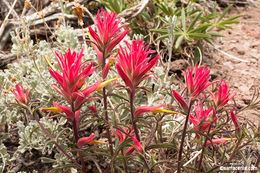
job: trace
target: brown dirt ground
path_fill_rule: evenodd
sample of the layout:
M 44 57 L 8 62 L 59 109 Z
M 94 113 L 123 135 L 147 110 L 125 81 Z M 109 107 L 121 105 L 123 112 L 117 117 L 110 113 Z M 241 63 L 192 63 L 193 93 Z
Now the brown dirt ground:
M 240 15 L 240 22 L 233 25 L 232 29 L 228 29 L 220 32 L 225 37 L 221 37 L 216 40 L 214 45 L 218 50 L 214 49 L 213 58 L 209 60 L 210 62 L 212 71 L 220 78 L 224 79 L 228 82 L 231 87 L 237 94 L 235 98 L 237 102 L 238 107 L 243 107 L 249 104 L 250 101 L 256 88 L 260 89 L 260 7 L 260 0 L 258 0 L 253 2 L 253 4 L 246 7 L 240 8 L 236 8 L 232 10 L 231 15 Z M 248 118 L 258 124 L 260 123 L 260 107 L 251 110 L 247 110 L 240 113 L 239 116 L 244 116 L 242 117 Z M 242 60 L 236 60 L 237 58 Z

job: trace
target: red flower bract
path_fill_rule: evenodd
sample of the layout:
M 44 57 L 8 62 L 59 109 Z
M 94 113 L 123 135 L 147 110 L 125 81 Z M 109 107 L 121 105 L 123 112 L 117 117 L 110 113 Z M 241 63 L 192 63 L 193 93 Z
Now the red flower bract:
M 193 115 L 191 114 L 189 118 L 190 122 L 194 125 L 194 130 L 197 131 L 205 132 L 209 128 L 211 124 L 216 122 L 217 120 L 215 110 L 212 108 L 207 109 L 203 109 L 203 107 L 202 103 L 197 103 L 199 104 L 195 105 L 194 111 L 195 115 Z
M 100 10 L 99 10 L 96 16 L 96 18 L 94 22 L 97 27 L 97 32 L 94 31 L 91 26 L 88 27 L 91 38 L 95 45 L 94 47 L 97 53 L 99 59 L 99 63 L 103 64 L 103 53 L 107 54 L 105 56 L 112 51 L 117 44 L 123 39 L 128 32 L 128 29 L 124 26 L 126 25 L 120 25 L 121 19 L 117 18 L 117 14 L 113 12 L 108 12 L 102 9 Z
M 124 132 L 123 132 L 118 129 L 116 129 L 115 134 L 114 134 L 117 139 L 118 139 L 120 144 L 123 142 L 124 142 L 128 135 L 131 137 L 132 135 L 133 137 L 133 130 L 129 130 L 129 128 L 124 128 Z
M 83 50 L 80 51 L 80 53 L 75 52 L 71 52 L 70 48 L 68 50 L 64 55 L 60 54 L 62 53 L 56 52 L 56 58 L 58 62 L 58 64 L 61 70 L 61 73 L 51 68 L 49 70 L 52 77 L 56 80 L 60 87 L 56 86 L 58 85 L 53 85 L 53 88 L 57 90 L 61 95 L 63 95 L 66 100 L 71 104 L 75 102 L 75 109 L 78 109 L 85 100 L 85 98 L 93 92 L 95 91 L 96 87 L 98 87 L 97 83 L 84 89 L 80 91 L 81 87 L 85 84 L 85 80 L 94 70 L 91 63 L 90 64 L 82 63 L 83 54 Z
M 185 100 L 184 99 L 177 91 L 173 90 L 172 91 L 172 95 L 175 99 L 185 112 L 189 111 L 188 110 L 188 106 Z
M 184 73 L 185 80 L 187 87 L 188 93 L 191 97 L 195 98 L 196 97 L 203 91 L 212 83 L 210 81 L 209 83 L 210 76 L 210 72 L 209 68 L 205 66 L 203 67 L 198 67 L 197 65 L 194 67 L 189 67 Z
M 126 86 L 132 91 L 137 88 L 138 85 L 145 79 L 149 77 L 148 71 L 155 65 L 159 58 L 159 55 L 153 58 L 151 58 L 150 54 L 155 52 L 154 51 L 149 49 L 144 43 L 142 39 L 138 40 L 133 40 L 131 44 L 130 44 L 126 42 L 127 48 L 124 48 L 120 47 L 118 61 L 116 65 L 117 70 L 120 76 L 123 80 Z
M 232 110 L 231 112 L 230 110 L 230 115 L 231 119 L 235 126 L 237 132 L 241 131 L 240 130 L 239 121 L 238 123 L 237 115 L 236 115 L 234 110 Z
M 216 106 L 216 107 L 221 108 L 227 104 L 229 100 L 233 98 L 235 96 L 234 92 L 233 94 L 230 94 L 229 88 L 225 81 L 221 81 L 220 86 L 219 86 L 217 91 L 214 95 L 213 93 L 213 100 Z
M 116 129 L 115 134 L 114 134 L 117 139 L 118 139 L 120 144 L 122 144 L 128 137 L 132 139 L 132 145 L 126 150 L 125 155 L 129 155 L 136 150 L 137 151 L 141 153 L 143 152 L 143 148 L 141 142 L 137 140 L 137 139 L 134 135 L 134 131 L 127 128 L 124 128 L 124 131 L 126 132 L 123 132 L 118 129 Z
M 13 93 L 15 97 L 17 102 L 20 104 L 24 104 L 26 105 L 28 103 L 30 90 L 28 89 L 25 90 L 21 84 L 19 83 L 20 84 L 16 84 L 15 89 L 11 92 Z
M 77 142 L 77 146 L 80 148 L 87 144 L 89 144 L 93 143 L 94 140 L 96 136 L 93 132 L 89 137 L 84 137 L 80 138 Z

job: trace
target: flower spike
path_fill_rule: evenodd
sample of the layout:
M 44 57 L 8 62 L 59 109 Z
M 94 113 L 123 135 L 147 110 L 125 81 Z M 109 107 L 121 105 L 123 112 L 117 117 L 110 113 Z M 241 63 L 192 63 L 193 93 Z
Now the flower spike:
M 121 19 L 122 18 L 118 18 L 116 13 L 112 12 L 108 12 L 103 9 L 102 9 L 100 10 L 99 10 L 96 16 L 96 18 L 94 22 L 97 27 L 97 32 L 93 31 L 95 30 L 90 26 L 88 27 L 91 38 L 90 36 L 91 41 L 94 43 L 94 48 L 98 56 L 99 65 L 100 64 L 102 64 L 104 60 L 102 59 L 104 55 L 102 54 L 105 53 L 105 57 L 106 56 L 111 53 L 115 46 L 120 43 L 121 40 L 125 37 L 129 30 L 128 29 L 125 25 L 120 25 Z
M 176 114 L 177 114 L 177 112 L 170 110 L 165 109 L 161 106 L 141 106 L 137 107 L 134 114 L 136 115 L 134 116 L 138 116 L 142 115 L 142 114 L 147 112 L 160 113 Z
M 28 103 L 29 99 L 30 90 L 28 89 L 25 90 L 21 84 L 19 83 L 20 84 L 16 84 L 15 88 L 12 92 L 14 95 L 16 99 L 16 100 L 19 104 L 23 104 L 26 105 Z
M 209 68 L 205 66 L 201 67 L 200 68 L 197 64 L 195 67 L 190 67 L 184 72 L 184 76 L 188 92 L 188 93 L 191 97 L 195 98 L 202 92 L 210 85 L 211 85 L 211 82 L 209 82 L 210 76 L 210 72 Z
M 125 84 L 130 90 L 131 91 L 137 88 L 140 83 L 147 78 L 150 77 L 148 73 L 149 73 L 150 69 L 156 64 L 160 57 L 158 55 L 153 58 L 149 55 L 155 51 L 150 50 L 144 43 L 142 39 L 139 40 L 133 40 L 131 44 L 127 43 L 127 47 L 128 49 L 120 47 L 119 53 L 119 57 L 116 66 L 116 68 L 120 76 L 124 82 Z
M 216 107 L 221 108 L 225 106 L 228 102 L 230 100 L 235 96 L 235 93 L 231 94 L 230 93 L 229 88 L 225 81 L 221 81 L 220 86 L 219 86 L 217 91 L 216 93 L 211 96 L 213 96 L 213 100 L 215 104 Z

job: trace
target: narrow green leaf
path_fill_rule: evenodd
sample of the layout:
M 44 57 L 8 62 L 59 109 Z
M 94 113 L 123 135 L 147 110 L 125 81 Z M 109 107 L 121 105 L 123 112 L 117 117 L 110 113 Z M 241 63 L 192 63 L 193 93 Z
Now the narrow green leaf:
M 186 31 L 186 19 L 185 10 L 183 7 L 181 13 L 181 17 L 182 27 L 183 31 Z
M 184 36 L 182 35 L 178 37 L 175 44 L 175 49 L 178 49 L 182 43 L 182 42 L 184 38 Z

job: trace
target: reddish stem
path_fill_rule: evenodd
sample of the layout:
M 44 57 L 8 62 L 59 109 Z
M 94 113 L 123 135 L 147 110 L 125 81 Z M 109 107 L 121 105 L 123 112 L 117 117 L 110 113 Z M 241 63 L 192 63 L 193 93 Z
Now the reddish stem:
M 133 91 L 130 91 L 129 98 L 130 104 L 131 118 L 132 124 L 137 140 L 140 141 L 140 137 L 138 131 L 138 129 L 136 123 L 136 119 L 134 115 L 135 108 L 134 107 L 135 90 L 131 90 Z
M 210 133 L 211 127 L 211 125 L 210 125 L 206 136 L 205 139 L 202 149 L 201 156 L 199 161 L 198 170 L 200 171 L 202 163 L 203 157 L 207 142 L 209 133 Z
M 76 120 L 76 118 L 74 118 L 73 123 L 73 128 L 72 126 L 75 142 L 76 145 L 79 138 L 78 132 L 78 128 Z M 82 155 L 80 152 L 81 151 L 76 152 L 78 153 L 81 164 L 81 173 L 87 173 L 87 171 L 83 156 Z M 71 110 L 74 112 L 74 116 L 76 111 L 73 105 L 73 102 L 71 105 Z
M 186 117 L 186 118 L 182 134 L 181 142 L 179 151 L 178 156 L 178 162 L 177 162 L 178 164 L 177 169 L 177 173 L 180 173 L 181 171 L 182 164 L 181 166 L 182 156 L 183 150 L 185 137 L 186 135 L 187 127 L 190 113 L 192 105 L 192 101 L 190 99 L 190 102 L 188 110 Z
M 104 86 L 103 91 L 103 102 L 105 114 L 106 127 L 107 137 L 109 144 L 109 148 L 112 159 L 114 154 L 113 150 L 112 135 L 111 137 L 110 126 L 108 112 L 108 105 L 106 89 Z M 103 56 L 102 69 L 103 70 L 106 64 L 106 57 L 105 53 L 106 55 L 105 48 L 102 52 Z M 111 166 L 111 172 L 114 172 L 114 166 L 112 161 Z M 103 80 L 105 80 L 104 77 Z

